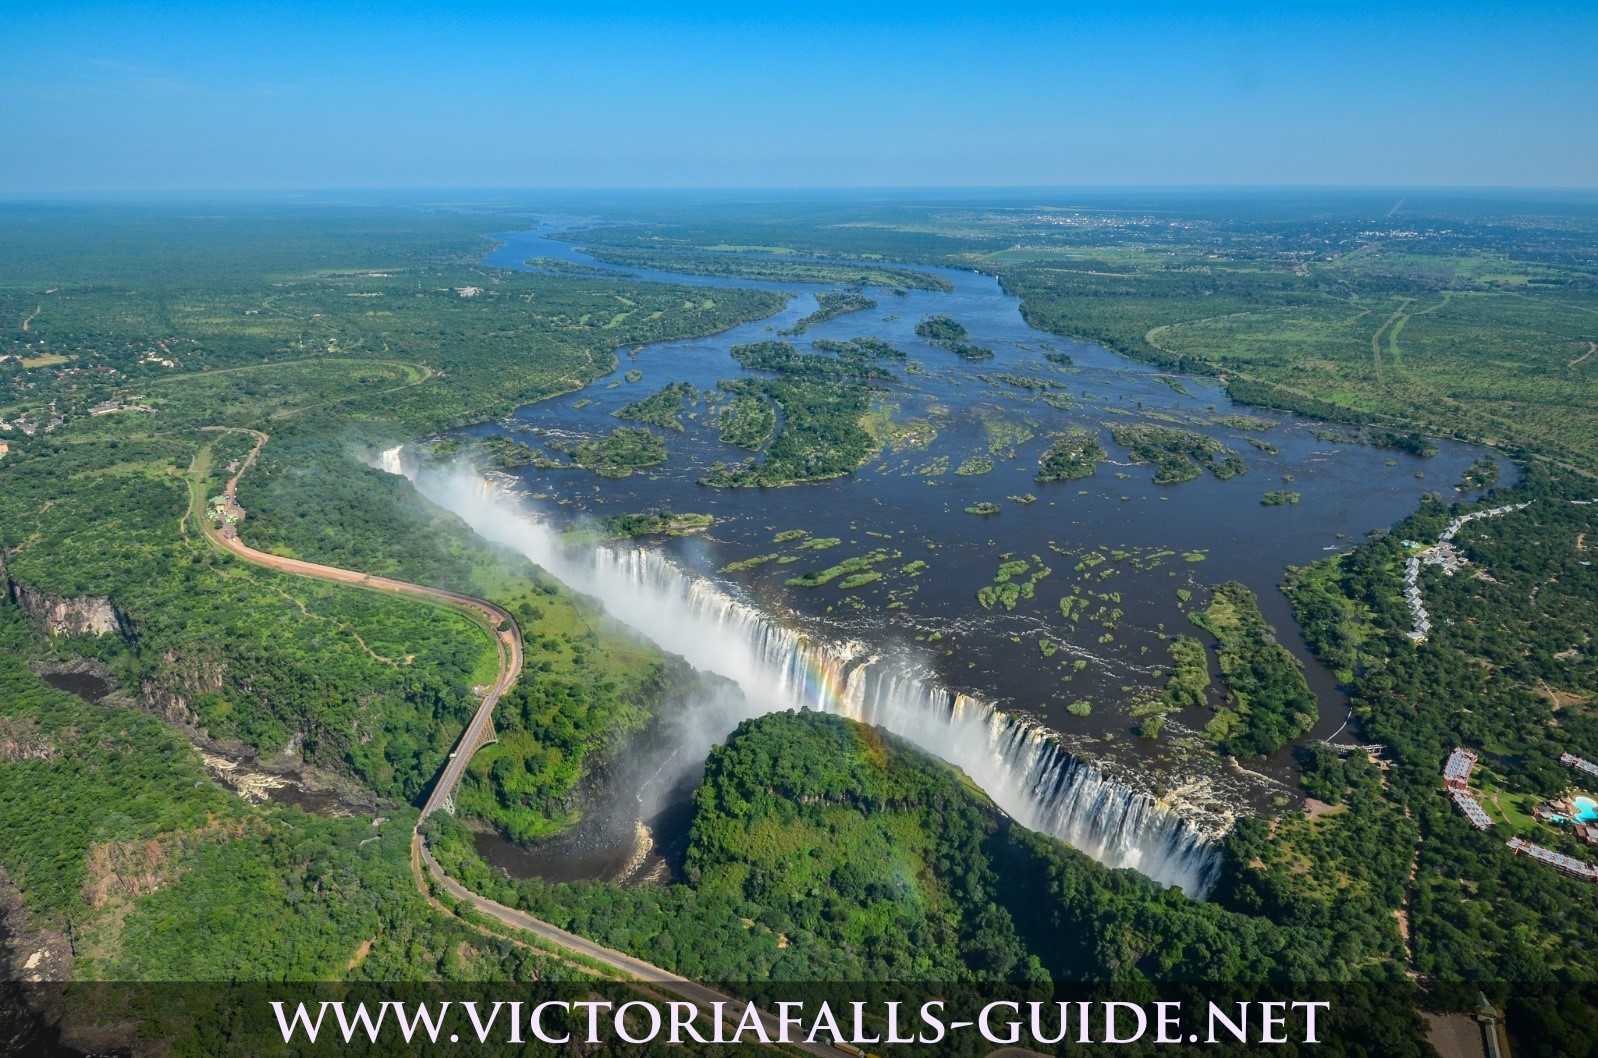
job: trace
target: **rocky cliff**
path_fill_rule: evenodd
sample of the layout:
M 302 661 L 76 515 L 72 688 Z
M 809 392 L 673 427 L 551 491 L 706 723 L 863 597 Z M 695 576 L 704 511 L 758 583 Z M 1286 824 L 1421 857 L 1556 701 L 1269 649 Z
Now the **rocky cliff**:
M 0 588 L 31 618 L 47 627 L 52 635 L 63 636 L 103 635 L 110 634 L 127 635 L 129 630 L 126 621 L 106 596 L 86 596 L 68 597 L 55 595 L 18 583 L 11 578 L 2 555 L 0 555 Z

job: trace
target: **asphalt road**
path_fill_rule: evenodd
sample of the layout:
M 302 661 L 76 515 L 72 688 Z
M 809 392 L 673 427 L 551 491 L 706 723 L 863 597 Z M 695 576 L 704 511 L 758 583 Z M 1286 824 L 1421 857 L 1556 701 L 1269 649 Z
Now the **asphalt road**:
M 511 613 L 490 602 L 454 592 L 258 551 L 212 525 L 204 509 L 203 489 L 197 489 L 193 512 L 207 540 L 248 562 L 293 575 L 356 586 L 471 611 L 486 620 L 495 637 L 499 653 L 499 676 L 472 718 L 423 807 L 417 825 L 453 795 L 473 753 L 492 726 L 493 711 L 498 699 L 516 683 L 525 661 L 519 628 Z M 484 915 L 602 964 L 638 981 L 662 986 L 710 1014 L 716 1002 L 727 1003 L 727 1034 L 731 1033 L 742 1016 L 746 1003 L 626 954 L 598 944 L 472 892 L 448 876 L 432 856 L 419 832 L 413 834 L 413 866 L 421 862 L 437 884 L 457 900 L 467 902 Z M 257 430 L 221 430 L 254 435 L 257 443 L 226 486 L 226 495 L 233 499 L 239 479 L 250 467 L 269 436 Z M 837 1058 L 840 1051 L 828 1045 L 794 1042 L 790 1047 L 828 1058 Z M 773 1040 L 780 1034 L 776 1019 L 762 1010 L 759 1017 Z M 425 895 L 429 889 L 419 867 L 414 880 Z

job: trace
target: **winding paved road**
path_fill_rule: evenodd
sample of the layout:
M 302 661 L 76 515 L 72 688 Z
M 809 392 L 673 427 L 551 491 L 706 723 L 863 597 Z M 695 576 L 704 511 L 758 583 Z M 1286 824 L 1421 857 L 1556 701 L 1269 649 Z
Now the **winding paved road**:
M 431 895 L 422 868 L 454 899 L 467 902 L 484 915 L 643 982 L 665 986 L 671 992 L 699 1005 L 709 1017 L 713 1003 L 724 1002 L 729 1035 L 735 1027 L 746 1003 L 631 956 L 596 943 L 473 892 L 448 876 L 433 856 L 419 832 L 422 821 L 452 798 L 471 756 L 492 730 L 492 714 L 499 698 L 517 683 L 524 661 L 521 633 L 513 615 L 495 604 L 463 594 L 258 551 L 241 542 L 235 530 L 213 526 L 205 509 L 204 478 L 210 456 L 208 445 L 196 457 L 190 472 L 191 510 L 207 541 L 248 562 L 285 573 L 409 597 L 455 609 L 485 623 L 494 636 L 499 654 L 499 676 L 473 716 L 424 805 L 411 839 L 413 875 L 424 896 Z M 235 503 L 238 480 L 252 465 L 269 436 L 260 431 L 226 427 L 206 427 L 211 432 L 247 433 L 255 438 L 255 445 L 225 487 L 225 495 Z M 795 1042 L 787 1046 L 829 1058 L 836 1058 L 838 1051 L 826 1044 Z M 779 1034 L 776 1019 L 762 1011 L 760 1017 L 773 1040 Z
M 492 731 L 492 715 L 498 699 L 516 683 L 524 664 L 523 644 L 517 623 L 508 611 L 492 603 L 463 594 L 258 551 L 239 540 L 237 534 L 214 526 L 203 509 L 203 481 L 195 481 L 192 490 L 197 508 L 193 512 L 207 540 L 249 562 L 286 573 L 365 588 L 418 599 L 461 611 L 486 626 L 494 637 L 499 654 L 499 676 L 482 701 L 423 807 L 421 820 L 452 798 L 471 756 Z M 224 495 L 236 503 L 237 483 L 253 464 L 269 436 L 260 431 L 212 427 L 212 431 L 247 433 L 257 442 L 226 486 Z

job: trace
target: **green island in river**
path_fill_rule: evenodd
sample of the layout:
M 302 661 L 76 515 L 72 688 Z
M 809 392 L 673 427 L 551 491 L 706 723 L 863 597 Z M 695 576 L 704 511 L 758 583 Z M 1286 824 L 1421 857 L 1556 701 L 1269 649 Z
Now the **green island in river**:
M 1230 214 L 1127 198 L 1055 224 L 1056 207 L 798 204 L 791 209 L 607 201 L 561 239 L 598 263 L 539 252 L 532 271 L 494 263 L 486 234 L 528 223 L 522 213 L 384 206 L 51 207 L 0 209 L 0 909 L 0 959 L 64 981 L 558 982 L 619 989 L 640 965 L 740 998 L 776 999 L 773 982 L 926 981 L 1049 991 L 1059 981 L 1171 990 L 1196 982 L 1352 982 L 1337 1018 L 1348 1053 L 1425 1054 L 1428 1013 L 1503 1008 L 1527 1053 L 1574 1053 L 1598 1017 L 1538 990 L 1598 977 L 1592 882 L 1518 850 L 1598 862 L 1581 829 L 1548 807 L 1593 794 L 1581 761 L 1598 760 L 1597 379 L 1592 370 L 1596 217 L 1576 209 L 1557 224 L 1437 204 L 1421 238 L 1386 236 L 1374 201 L 1328 203 L 1313 219 L 1241 202 Z M 1265 775 L 1223 828 L 1182 831 L 1204 855 L 1203 886 L 1168 887 L 1019 820 L 972 772 L 858 718 L 772 708 L 705 742 L 703 771 L 651 876 L 509 874 L 486 848 L 547 855 L 603 820 L 638 754 L 672 739 L 672 719 L 737 688 L 645 636 L 625 614 L 481 532 L 382 460 L 402 448 L 425 462 L 548 490 L 550 508 L 671 488 L 673 501 L 598 507 L 569 543 L 688 555 L 860 635 L 891 613 L 926 656 L 980 684 L 984 635 L 1048 679 L 1049 724 L 1111 752 L 1162 754 L 1205 776 Z M 1282 593 L 1237 582 L 1220 547 L 1072 535 L 1073 510 L 1158 512 L 1208 488 L 1237 520 L 1311 518 L 1322 495 L 1302 471 L 1287 490 L 1265 469 L 1314 443 L 1317 455 L 1350 450 L 1416 492 L 1401 516 L 1272 575 Z M 964 297 L 956 272 L 980 272 L 1069 353 L 987 337 L 974 318 L 919 311 L 918 297 Z M 194 1051 L 225 1030 L 227 1002 L 161 1011 L 125 996 L 123 1012 Z M 868 480 L 923 500 L 939 527 L 908 530 L 816 491 Z M 669 351 L 726 333 L 726 355 L 685 381 Z M 1134 361 L 1135 400 L 1103 393 L 1103 348 Z M 1443 785 L 1456 748 L 1475 762 L 1461 786 L 1486 828 Z M 824 678 L 840 685 L 869 666 L 870 643 Z M 1053 534 L 1024 549 L 997 542 L 1034 523 Z M 930 620 L 934 601 L 958 588 L 959 620 Z M 515 418 L 528 407 L 562 418 L 566 435 Z M 791 304 L 802 284 L 827 285 L 809 314 Z M 603 264 L 681 273 L 647 281 Z

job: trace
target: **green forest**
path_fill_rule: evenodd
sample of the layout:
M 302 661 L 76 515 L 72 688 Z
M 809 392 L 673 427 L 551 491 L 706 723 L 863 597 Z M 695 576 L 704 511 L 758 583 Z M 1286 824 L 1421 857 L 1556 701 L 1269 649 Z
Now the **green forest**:
M 773 714 L 746 723 L 711 756 L 695 809 L 683 883 L 664 888 L 623 889 L 592 883 L 560 884 L 505 880 L 478 860 L 465 830 L 447 818 L 429 822 L 439 853 L 472 888 L 691 977 L 762 982 L 777 996 L 784 981 L 856 981 L 1033 982 L 1047 996 L 1048 981 L 1313 981 L 1331 978 L 1382 981 L 1344 1009 L 1343 1035 L 1389 1054 L 1423 1054 L 1419 1018 L 1404 1006 L 1410 988 L 1390 962 L 1391 929 L 1374 929 L 1370 916 L 1387 917 L 1364 893 L 1290 925 L 1165 891 L 1132 870 L 1109 871 L 1079 852 L 1014 825 L 956 771 L 893 736 L 836 716 L 808 712 Z
M 240 487 L 247 539 L 257 548 L 491 598 L 518 614 L 530 668 L 501 716 L 507 738 L 474 761 L 461 797 L 474 817 L 513 833 L 546 833 L 576 816 L 574 794 L 602 753 L 640 726 L 684 678 L 677 667 L 519 557 L 488 545 L 398 480 L 355 459 L 356 452 L 492 415 L 612 371 L 616 346 L 708 332 L 776 311 L 785 299 L 759 292 L 725 291 L 713 302 L 668 287 L 476 271 L 480 222 L 426 216 L 328 213 L 192 225 L 178 215 L 128 216 L 90 212 L 51 219 L 49 240 L 35 244 L 36 216 L 3 217 L 8 291 L 50 287 L 49 302 L 12 341 L 94 370 L 7 367 L 0 379 L 0 418 L 16 423 L 52 405 L 65 422 L 50 432 L 12 433 L 0 469 L 0 700 L 0 870 L 20 894 L 30 927 L 79 937 L 74 977 L 184 980 L 509 978 L 545 974 L 544 957 L 465 925 L 425 904 L 409 874 L 409 834 L 418 801 L 440 769 L 495 668 L 489 637 L 454 611 L 251 568 L 207 546 L 190 516 L 190 495 L 211 496 L 251 444 L 247 436 L 203 432 L 210 425 L 258 427 L 271 438 Z M 268 757 L 280 753 L 370 790 L 378 814 L 341 819 L 246 803 L 213 780 L 191 739 Z M 28 668 L 87 660 L 101 667 L 122 692 L 98 706 L 47 688 Z M 113 615 L 113 628 L 52 627 L 21 589 L 44 607 Z M 90 416 L 83 409 L 113 396 L 154 410 Z
M 1221 673 L 1226 689 L 1226 704 L 1204 730 L 1222 751 L 1238 757 L 1270 753 L 1295 740 L 1312 726 L 1318 713 L 1316 700 L 1306 683 L 1299 663 L 1274 637 L 1259 610 L 1257 599 L 1245 585 L 1230 581 L 1215 588 L 1207 607 L 1193 616 L 1193 622 L 1216 637 Z
M 62 937 L 74 979 L 378 981 L 583 980 L 587 969 L 416 890 L 409 843 L 419 806 L 497 669 L 492 636 L 456 611 L 258 569 L 210 546 L 193 519 L 252 446 L 211 426 L 262 430 L 270 439 L 239 486 L 243 538 L 258 549 L 485 597 L 516 615 L 527 666 L 495 714 L 496 740 L 473 755 L 453 815 L 427 821 L 431 849 L 472 890 L 693 978 L 725 981 L 926 980 L 1047 990 L 1049 982 L 1363 982 L 1340 1036 L 1347 1054 L 1426 1054 L 1416 1009 L 1474 1010 L 1478 989 L 1506 1011 L 1519 1053 L 1579 1054 L 1598 1020 L 1556 988 L 1598 978 L 1592 888 L 1505 848 L 1513 835 L 1591 862 L 1582 839 L 1531 814 L 1542 800 L 1589 788 L 1559 755 L 1598 760 L 1598 525 L 1593 230 L 1582 217 L 1409 217 L 1413 238 L 1352 207 L 1315 218 L 1258 210 L 1091 209 L 1062 225 L 1057 211 L 975 206 L 628 207 L 576 238 L 605 261 L 708 275 L 842 285 L 792 332 L 947 282 L 919 266 L 993 272 L 1033 324 L 1161 367 L 1218 377 L 1235 400 L 1338 421 L 1343 435 L 1426 458 L 1446 436 L 1489 445 L 1517 462 L 1505 484 L 1492 460 L 1332 557 L 1285 572 L 1283 588 L 1310 646 L 1350 697 L 1354 749 L 1300 743 L 1317 711 L 1303 672 L 1242 585 L 1187 582 L 1194 628 L 1168 628 L 1170 661 L 1151 655 L 1162 709 L 1209 709 L 1190 741 L 1281 773 L 1293 795 L 1235 820 L 1209 900 L 1194 900 L 1015 825 L 960 773 L 879 731 L 824 714 L 778 714 L 747 722 L 709 758 L 676 882 L 633 886 L 511 880 L 478 858 L 472 836 L 486 830 L 531 843 L 572 830 L 613 760 L 708 684 L 516 554 L 489 544 L 368 460 L 378 450 L 488 421 L 617 372 L 619 351 L 719 332 L 778 313 L 790 297 L 758 290 L 685 287 L 563 267 L 525 274 L 480 266 L 490 232 L 522 220 L 437 210 L 287 206 L 196 215 L 167 207 L 0 208 L 0 874 L 25 911 L 6 928 Z M 669 460 L 685 415 L 705 415 L 742 456 L 708 470 L 707 487 L 786 486 L 854 473 L 884 448 L 871 423 L 880 384 L 916 372 L 900 349 L 861 339 L 738 346 L 747 375 L 701 394 L 681 384 L 638 394 L 610 435 L 571 445 L 564 458 L 603 476 L 645 473 Z M 1244 458 L 1194 431 L 1110 421 L 1053 437 L 1033 472 L 1042 501 L 1103 469 L 1102 427 L 1166 484 L 1246 473 Z M 363 794 L 342 817 L 240 799 L 199 751 L 310 768 Z M 1433 631 L 1416 645 L 1402 583 L 1405 561 L 1460 513 L 1525 502 L 1524 510 L 1469 523 L 1453 543 L 1468 564 L 1420 573 Z M 1494 827 L 1475 831 L 1442 791 L 1440 766 L 1455 745 L 1481 755 L 1471 786 Z M 593 531 L 621 535 L 694 533 L 710 520 L 639 504 Z M 40 675 L 88 663 L 119 690 L 94 703 L 53 690 Z M 988 356 L 951 317 L 922 318 L 920 337 L 967 360 Z M 858 588 L 884 548 L 794 578 Z M 1293 492 L 1259 483 L 1239 517 L 1293 518 Z M 1008 485 L 950 515 L 984 535 Z M 985 598 L 1000 618 L 1031 582 L 1008 576 Z M 487 457 L 510 466 L 537 454 L 502 442 Z M 186 1022 L 192 1051 L 215 1024 Z M 1045 353 L 1063 371 L 1087 356 Z

